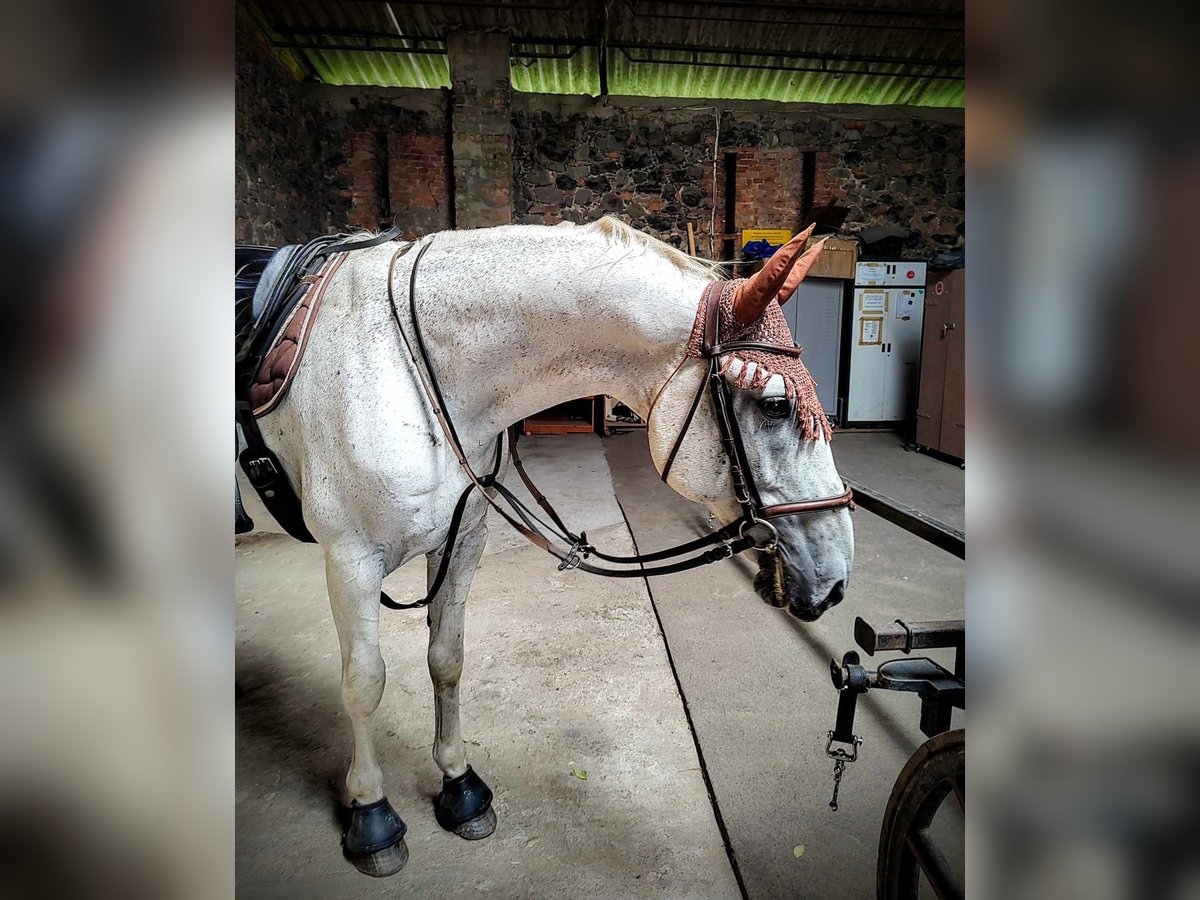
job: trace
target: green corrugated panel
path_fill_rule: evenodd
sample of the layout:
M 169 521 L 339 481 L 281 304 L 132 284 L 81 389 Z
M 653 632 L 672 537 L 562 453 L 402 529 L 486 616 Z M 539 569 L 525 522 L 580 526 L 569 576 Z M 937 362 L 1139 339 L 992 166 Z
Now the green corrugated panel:
M 582 48 L 571 57 L 564 59 L 513 59 L 510 68 L 512 85 L 515 90 L 533 93 L 598 95 L 600 91 L 599 76 L 597 61 L 598 53 L 594 48 Z
M 683 63 L 679 66 L 631 62 L 619 53 L 612 60 L 609 83 L 612 94 L 712 99 L 772 100 L 783 102 L 844 103 L 884 105 L 897 104 L 942 107 L 962 107 L 965 100 L 965 87 L 962 81 L 921 79 L 893 73 L 884 73 L 877 75 L 842 74 L 838 75 L 816 72 L 790 72 L 760 69 L 741 69 L 691 66 Z M 729 57 L 713 56 L 712 61 L 723 61 Z
M 281 26 L 319 26 L 380 34 L 397 33 L 440 36 L 449 28 L 504 29 L 516 34 L 511 76 L 515 90 L 554 94 L 599 94 L 596 49 L 587 47 L 564 59 L 520 59 L 520 35 L 582 40 L 595 32 L 589 4 L 563 2 L 561 9 L 536 9 L 502 2 L 476 6 L 390 3 L 394 24 L 384 4 L 327 0 L 258 0 L 271 21 Z M 611 94 L 706 99 L 736 99 L 826 103 L 903 104 L 938 107 L 963 107 L 966 84 L 961 80 L 932 80 L 901 73 L 903 66 L 871 63 L 872 75 L 692 66 L 689 54 L 677 54 L 678 65 L 632 62 L 619 51 L 609 52 L 609 90 Z M 835 27 L 853 18 L 851 12 L 825 19 L 825 25 L 803 25 L 804 11 L 793 5 L 780 5 L 778 24 L 753 23 L 751 19 L 769 16 L 770 9 L 760 4 L 746 8 L 746 22 L 717 22 L 667 17 L 688 8 L 688 4 L 628 0 L 615 7 L 609 34 L 610 42 L 679 43 L 703 47 L 737 46 L 747 53 L 792 47 L 827 54 L 860 54 L 906 58 L 952 59 L 961 56 L 962 33 L 903 28 L 853 29 Z M 307 61 L 320 79 L 330 84 L 438 88 L 450 85 L 448 61 L 444 55 L 373 51 L 296 50 L 294 56 Z M 703 54 L 703 60 L 732 62 L 734 58 L 715 51 Z M 959 8 L 957 0 L 922 4 L 927 8 Z M 780 65 L 816 65 L 797 60 L 778 60 Z M 897 21 L 912 25 L 916 20 L 901 16 Z M 829 64 L 856 69 L 862 64 Z M 768 57 L 756 57 L 754 62 L 771 62 Z
M 617 53 L 610 61 L 609 92 L 614 95 L 820 103 L 833 104 L 906 105 L 940 107 L 963 107 L 965 102 L 964 81 L 922 79 L 895 72 L 898 66 L 887 67 L 877 64 L 880 74 L 841 74 L 694 66 L 681 59 L 679 65 L 632 62 Z M 414 88 L 441 88 L 450 86 L 449 64 L 446 55 L 367 51 L 304 51 L 304 55 L 323 82 L 338 85 L 367 85 Z M 586 47 L 568 59 L 514 60 L 510 69 L 513 89 L 524 92 L 554 94 L 597 95 L 600 89 L 595 50 Z M 713 61 L 729 60 L 726 56 L 712 56 Z
M 367 85 L 391 87 L 442 88 L 450 86 L 448 58 L 443 54 L 408 54 L 392 52 L 323 50 L 319 51 L 303 51 L 313 60 L 319 76 L 325 83 L 337 85 Z

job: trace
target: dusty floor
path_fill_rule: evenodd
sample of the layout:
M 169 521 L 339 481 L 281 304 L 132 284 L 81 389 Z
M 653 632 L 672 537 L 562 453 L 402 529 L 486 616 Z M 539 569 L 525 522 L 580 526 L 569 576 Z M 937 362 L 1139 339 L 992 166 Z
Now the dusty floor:
M 960 562 L 861 510 L 855 515 L 857 565 L 848 599 L 815 624 L 805 625 L 760 602 L 750 589 L 748 564 L 734 562 L 647 583 L 559 573 L 549 558 L 496 524 L 471 594 L 462 715 L 472 763 L 494 790 L 500 827 L 491 839 L 471 845 L 437 828 L 431 806 L 441 776 L 430 755 L 433 720 L 422 614 L 385 612 L 383 635 L 389 682 L 378 720 L 379 749 L 389 797 L 409 825 L 410 862 L 401 874 L 382 881 L 359 875 L 340 855 L 337 795 L 348 757 L 350 732 L 339 702 L 337 642 L 327 605 L 320 550 L 272 532 L 257 532 L 238 541 L 238 889 L 246 897 L 458 896 L 537 897 L 737 897 L 739 874 L 750 897 L 871 897 L 879 822 L 893 778 L 921 739 L 916 698 L 888 693 L 868 695 L 860 705 L 861 759 L 846 772 L 839 811 L 828 810 L 832 766 L 822 752 L 837 700 L 828 678 L 828 659 L 854 647 L 851 629 L 856 614 L 877 622 L 961 617 L 964 570 Z M 540 438 L 523 445 L 527 466 L 570 523 L 606 547 L 648 549 L 695 537 L 704 526 L 703 512 L 663 487 L 650 465 L 642 434 L 601 439 L 591 435 Z M 957 467 L 903 450 L 893 434 L 841 434 L 833 443 L 841 472 L 961 527 L 964 474 Z M 385 587 L 398 599 L 420 595 L 425 567 L 415 563 L 389 577 Z

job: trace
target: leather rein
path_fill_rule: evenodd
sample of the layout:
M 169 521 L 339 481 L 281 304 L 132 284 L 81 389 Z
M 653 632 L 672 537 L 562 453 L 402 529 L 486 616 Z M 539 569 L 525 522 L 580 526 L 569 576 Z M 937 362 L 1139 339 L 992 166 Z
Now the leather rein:
M 380 601 L 391 609 L 409 609 L 427 606 L 436 595 L 445 578 L 467 500 L 476 490 L 511 527 L 532 543 L 559 559 L 559 570 L 577 569 L 606 577 L 645 577 L 670 574 L 718 562 L 750 549 L 773 552 L 778 544 L 777 532 L 768 520 L 778 517 L 854 506 L 851 488 L 840 495 L 812 500 L 763 506 L 750 472 L 747 455 L 732 409 L 732 393 L 726 381 L 719 373 L 722 354 L 748 348 L 798 354 L 799 348 L 751 342 L 716 343 L 718 306 L 722 285 L 718 282 L 706 288 L 702 301 L 705 305 L 703 352 L 708 361 L 708 373 L 697 392 L 661 475 L 666 480 L 707 386 L 711 390 L 722 439 L 742 517 L 703 537 L 661 551 L 627 556 L 606 554 L 589 543 L 585 532 L 573 533 L 527 474 L 516 449 L 517 429 L 509 427 L 509 454 L 523 483 L 551 521 L 545 521 L 497 480 L 502 460 L 505 433 L 498 435 L 492 472 L 481 477 L 472 468 L 449 414 L 423 338 L 416 309 L 416 276 L 420 261 L 434 241 L 431 237 L 420 246 L 409 274 L 408 303 L 412 339 L 403 326 L 394 294 L 394 278 L 397 261 L 414 247 L 412 243 L 398 247 L 389 264 L 387 285 L 389 304 L 398 332 L 416 371 L 434 415 L 469 482 L 456 504 L 440 566 L 425 598 L 412 604 L 398 604 L 385 594 Z M 637 567 L 623 569 L 595 565 L 586 561 L 592 557 L 615 564 Z M 756 526 L 767 530 L 768 538 L 762 543 L 748 532 Z M 491 492 L 502 497 L 511 509 L 505 509 Z M 697 554 L 668 564 L 662 562 L 693 553 Z

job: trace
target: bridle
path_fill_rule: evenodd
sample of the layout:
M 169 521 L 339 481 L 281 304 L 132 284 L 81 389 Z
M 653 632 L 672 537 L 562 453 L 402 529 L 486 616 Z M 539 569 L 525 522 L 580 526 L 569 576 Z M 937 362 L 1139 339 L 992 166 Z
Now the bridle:
M 733 342 L 721 345 L 716 342 L 720 283 L 709 285 L 703 296 L 704 312 L 703 354 L 708 360 L 708 373 L 697 392 L 661 475 L 665 482 L 698 407 L 706 386 L 710 386 L 725 453 L 730 461 L 731 476 L 742 515 L 737 520 L 702 537 L 661 551 L 627 556 L 606 554 L 589 543 L 585 532 L 572 533 L 527 473 L 516 450 L 517 429 L 509 428 L 509 454 L 522 481 L 551 521 L 547 523 L 497 480 L 502 460 L 505 433 L 498 435 L 492 472 L 481 477 L 472 468 L 450 417 L 423 338 L 416 309 L 416 276 L 420 261 L 432 244 L 432 237 L 420 246 L 409 274 L 408 308 L 412 331 L 411 341 L 402 323 L 394 295 L 394 277 L 397 261 L 415 245 L 405 243 L 392 255 L 388 271 L 388 297 L 393 319 L 435 416 L 459 464 L 469 481 L 456 504 L 439 568 L 425 598 L 412 604 L 400 604 L 383 595 L 380 602 L 393 609 L 410 609 L 429 605 L 444 581 L 468 498 L 476 491 L 518 533 L 560 560 L 559 570 L 577 569 L 606 577 L 645 577 L 675 573 L 718 562 L 750 549 L 774 553 L 779 537 L 769 519 L 854 506 L 850 488 L 836 497 L 764 506 L 753 480 L 741 434 L 731 410 L 733 394 L 720 372 L 720 359 L 726 352 L 751 348 L 798 355 L 800 348 L 755 342 Z M 765 528 L 770 536 L 762 544 L 749 533 L 754 527 Z M 591 556 L 609 563 L 637 568 L 614 568 L 586 562 Z M 489 491 L 501 497 L 510 508 L 506 510 Z M 675 562 L 663 561 L 687 556 Z
M 718 341 L 719 308 L 723 283 L 710 283 L 702 294 L 700 320 L 702 324 L 700 354 L 707 362 L 707 373 L 700 383 L 684 421 L 661 472 L 662 481 L 667 482 L 674 462 L 693 421 L 706 387 L 711 395 L 724 452 L 728 460 L 735 496 L 742 513 L 739 523 L 739 534 L 752 527 L 765 528 L 770 535 L 768 544 L 754 549 L 767 550 L 777 544 L 777 532 L 769 519 L 853 506 L 853 491 L 847 486 L 841 494 L 816 499 L 764 505 L 754 480 L 738 423 L 732 413 L 733 397 L 728 381 L 721 374 L 723 356 L 742 349 L 797 356 L 801 353 L 800 347 L 754 341 L 731 341 L 723 344 Z M 649 415 L 653 416 L 653 403 Z

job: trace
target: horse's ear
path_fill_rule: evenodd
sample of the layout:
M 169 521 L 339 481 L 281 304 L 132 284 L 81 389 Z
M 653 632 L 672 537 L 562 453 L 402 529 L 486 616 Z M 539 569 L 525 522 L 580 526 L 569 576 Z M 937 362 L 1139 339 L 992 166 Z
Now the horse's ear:
M 792 267 L 781 288 L 777 299 L 781 306 L 788 301 L 811 269 L 829 237 L 827 236 L 822 238 L 810 248 L 805 251 Z
M 738 324 L 745 325 L 756 320 L 771 301 L 775 299 L 792 267 L 797 261 L 816 224 L 794 237 L 774 254 L 759 271 L 736 289 L 733 300 L 734 318 Z

